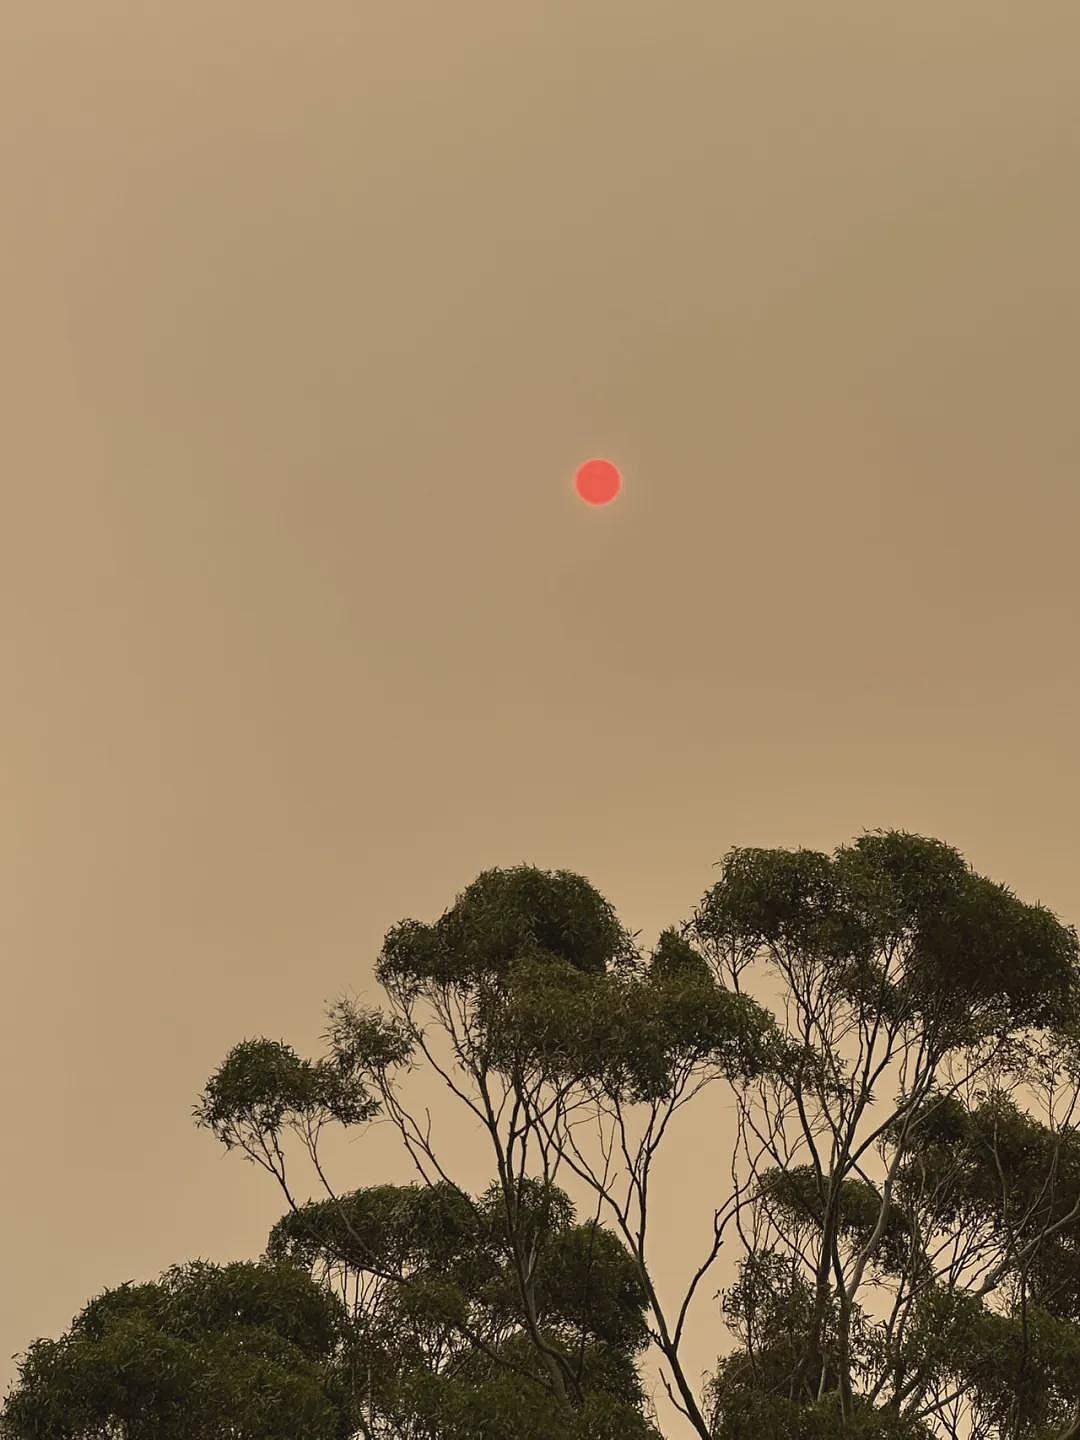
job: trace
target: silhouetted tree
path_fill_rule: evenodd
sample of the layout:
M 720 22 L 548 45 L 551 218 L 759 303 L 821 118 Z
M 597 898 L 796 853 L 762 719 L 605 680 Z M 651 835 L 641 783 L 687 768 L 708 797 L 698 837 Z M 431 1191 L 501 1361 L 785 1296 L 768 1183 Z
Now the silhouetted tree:
M 601 1440 L 654 1434 L 637 1364 L 650 1345 L 668 1395 L 702 1440 L 928 1440 L 1080 1440 L 1080 951 L 1075 930 L 974 871 L 945 843 L 895 831 L 866 834 L 833 852 L 734 849 L 688 923 L 665 931 L 647 954 L 583 877 L 524 866 L 482 873 L 433 924 L 406 919 L 388 932 L 376 967 L 384 1008 L 341 1001 L 331 1008 L 324 1057 L 310 1062 L 279 1041 L 251 1039 L 235 1047 L 205 1086 L 197 1121 L 273 1174 L 289 1203 L 263 1258 L 267 1275 L 293 1272 L 334 1297 L 344 1321 L 310 1385 L 325 1386 L 328 1419 L 375 1440 Z M 655 1278 L 651 1196 L 675 1115 L 694 1106 L 703 1144 L 717 1145 L 719 1105 L 736 1116 L 726 1193 L 700 1193 L 709 1235 L 702 1255 L 674 1295 Z M 417 1184 L 338 1190 L 329 1181 L 319 1140 L 328 1126 L 361 1127 L 390 1120 L 417 1169 Z M 482 1195 L 469 1194 L 410 1086 L 417 1066 L 435 1075 L 488 1139 L 494 1181 Z M 736 1247 L 736 1277 L 721 1295 L 715 1373 L 700 1387 L 683 1363 L 688 1328 L 702 1320 L 706 1286 L 723 1247 Z M 285 1153 L 298 1140 L 325 1198 L 303 1198 Z M 36 1393 L 39 1346 L 19 1394 Z M 590 1220 L 578 1220 L 567 1187 L 587 1201 Z
M 280 1136 L 287 1128 L 302 1139 L 330 1192 L 317 1152 L 319 1130 L 349 1106 L 361 1124 L 375 1112 L 395 1123 L 425 1185 L 460 1190 L 427 1123 L 408 1103 L 408 1075 L 418 1062 L 433 1070 L 488 1133 L 497 1180 L 485 1203 L 501 1229 L 523 1343 L 531 1347 L 552 1414 L 579 1415 L 584 1397 L 571 1345 L 542 1322 L 546 1254 L 534 1242 L 526 1196 L 554 1195 L 558 1176 L 593 1194 L 598 1214 L 632 1261 L 668 1394 L 702 1438 L 834 1434 L 1063 1437 L 1080 1434 L 1080 1393 L 1070 1355 L 1080 1288 L 1080 1179 L 1074 1170 L 1080 968 L 1075 930 L 972 870 L 951 846 L 900 832 L 876 832 L 834 852 L 734 849 L 689 923 L 666 931 L 646 956 L 603 898 L 582 877 L 525 866 L 485 872 L 432 924 L 406 920 L 389 931 L 376 970 L 388 1002 L 382 1011 L 342 1001 L 331 1010 L 327 1057 L 313 1065 L 285 1052 L 260 1071 L 257 1041 L 235 1051 L 207 1087 L 199 1118 L 273 1172 L 291 1199 Z M 717 1086 L 736 1103 L 738 1128 L 729 1194 L 705 1197 L 713 1239 L 674 1303 L 662 1299 L 650 1256 L 650 1184 L 674 1115 L 692 1102 L 705 1115 Z M 691 1313 L 723 1245 L 735 1241 L 742 1252 L 738 1280 L 724 1295 L 724 1318 L 735 1342 L 701 1393 L 681 1359 Z M 272 1082 L 276 1063 L 288 1069 L 288 1084 Z
M 158 1283 L 126 1285 L 105 1292 L 83 1308 L 62 1340 L 36 1342 L 22 1362 L 20 1381 L 6 1400 L 2 1432 L 13 1440 L 89 1440 L 93 1437 L 119 1437 L 124 1440 L 344 1440 L 356 1431 L 338 1371 L 349 1329 L 348 1312 L 330 1292 L 294 1266 L 196 1262 L 170 1270 Z

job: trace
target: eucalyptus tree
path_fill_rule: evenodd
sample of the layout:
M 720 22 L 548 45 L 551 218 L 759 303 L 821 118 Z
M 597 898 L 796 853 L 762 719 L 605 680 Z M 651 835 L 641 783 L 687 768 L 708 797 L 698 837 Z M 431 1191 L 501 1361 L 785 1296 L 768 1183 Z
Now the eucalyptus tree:
M 1080 1375 L 1074 1359 L 1080 1316 L 1070 1286 L 1080 1232 L 1080 1187 L 1077 935 L 1041 906 L 1023 904 L 1008 888 L 973 873 L 956 851 L 938 842 L 893 833 L 868 835 L 828 857 L 811 852 L 735 851 L 692 921 L 689 931 L 727 983 L 740 992 L 754 967 L 762 964 L 780 981 L 785 1027 L 803 1047 L 799 1063 L 740 1093 L 740 1144 L 755 1183 L 741 1287 L 727 1298 L 728 1315 L 744 1343 L 719 1369 L 711 1394 L 717 1435 L 750 1434 L 741 1414 L 788 1416 L 808 1407 L 834 1412 L 849 1426 L 871 1411 L 883 1425 L 911 1424 L 940 1435 L 1072 1437 L 1080 1433 Z
M 632 1264 L 610 1233 L 576 1223 L 572 1203 L 560 1192 L 522 1194 L 530 1229 L 545 1254 L 544 1276 L 534 1292 L 543 1330 L 572 1354 L 583 1405 L 568 1418 L 549 1405 L 543 1376 L 522 1333 L 513 1278 L 508 1270 L 495 1196 L 466 1200 L 449 1186 L 370 1186 L 343 1201 L 304 1204 L 274 1227 L 263 1262 L 219 1266 L 204 1261 L 172 1268 L 157 1283 L 127 1284 L 105 1292 L 85 1306 L 62 1338 L 31 1344 L 0 1416 L 0 1434 L 10 1440 L 441 1440 L 656 1440 L 642 1412 L 643 1396 L 634 1358 L 645 1340 L 644 1301 Z
M 227 1440 L 345 1440 L 356 1431 L 343 1365 L 349 1329 L 349 1313 L 335 1297 L 295 1266 L 196 1262 L 171 1268 L 157 1283 L 129 1284 L 105 1291 L 86 1305 L 60 1340 L 38 1340 L 21 1360 L 19 1380 L 6 1399 L 0 1419 L 0 1433 L 12 1440 Z
M 462 1434 L 495 1433 L 496 1413 L 513 1417 L 507 1436 L 556 1436 L 653 1435 L 634 1358 L 649 1336 L 642 1314 L 649 1300 L 633 1257 L 595 1219 L 576 1225 L 573 1207 L 557 1183 L 559 1156 L 544 1127 L 538 1083 L 495 1051 L 511 970 L 538 958 L 531 935 L 544 932 L 545 917 L 564 932 L 561 962 L 602 978 L 631 960 L 631 945 L 608 906 L 583 879 L 522 868 L 482 876 L 441 922 L 437 947 L 425 969 L 423 928 L 408 921 L 389 934 L 377 968 L 390 1002 L 385 1013 L 342 1002 L 331 1009 L 327 1056 L 312 1063 L 278 1041 L 248 1040 L 235 1047 L 208 1083 L 196 1111 L 198 1122 L 268 1170 L 281 1186 L 290 1210 L 271 1238 L 270 1254 L 287 1250 L 347 1296 L 371 1344 L 391 1331 L 407 1337 L 397 1359 L 371 1367 L 389 1382 L 372 1385 L 370 1425 L 401 1435 L 419 1394 L 432 1397 L 460 1382 L 473 1397 L 463 1405 Z M 482 1124 L 491 1142 L 496 1179 L 478 1198 L 450 1174 L 423 1119 L 406 1104 L 400 1082 L 420 1057 Z M 318 1143 L 327 1125 L 362 1126 L 379 1116 L 393 1121 L 416 1165 L 421 1187 L 376 1187 L 341 1195 L 328 1178 Z M 287 1169 L 286 1138 L 290 1134 L 307 1152 L 327 1199 L 321 1204 L 300 1201 Z M 459 1232 L 452 1265 L 440 1228 L 452 1217 Z M 432 1021 L 451 1050 L 448 1059 L 433 1046 Z M 456 1432 L 424 1411 L 439 1438 Z M 414 1330 L 420 1323 L 437 1325 L 435 1339 Z M 476 1398 L 481 1381 L 500 1402 Z M 394 1374 L 407 1373 L 405 1386 L 389 1384 Z
M 348 1289 L 357 1315 L 382 1285 L 404 1302 L 433 1280 L 425 1264 L 391 1265 L 362 1220 L 372 1193 L 340 1194 L 329 1184 L 318 1143 L 325 1126 L 390 1119 L 416 1166 L 419 1187 L 468 1215 L 474 1259 L 486 1234 L 506 1308 L 496 1316 L 482 1291 L 454 1279 L 443 1317 L 450 1349 L 415 1346 L 433 1386 L 471 1355 L 491 1384 L 520 1385 L 521 1412 L 548 1417 L 557 1434 L 590 1433 L 589 1406 L 643 1413 L 624 1366 L 635 1345 L 624 1335 L 617 1383 L 582 1361 L 588 1346 L 611 1341 L 590 1314 L 611 1304 L 605 1289 L 582 1284 L 573 1318 L 551 1301 L 566 1262 L 553 1216 L 572 1187 L 595 1207 L 579 1238 L 611 1258 L 610 1284 L 633 1283 L 669 1398 L 702 1440 L 781 1440 L 838 1434 L 1072 1440 L 1079 1435 L 1080 1175 L 1076 1138 L 1080 976 L 1076 931 L 972 870 L 951 846 L 899 832 L 877 832 L 833 852 L 734 849 L 688 923 L 666 930 L 648 953 L 583 877 L 526 866 L 484 872 L 435 923 L 406 920 L 389 930 L 375 969 L 386 999 L 381 1010 L 342 1000 L 331 1009 L 325 1057 L 307 1062 L 278 1042 L 244 1041 L 208 1082 L 198 1119 L 275 1175 L 291 1207 L 279 1232 Z M 709 1226 L 704 1254 L 675 1292 L 658 1281 L 650 1223 L 655 1174 L 677 1113 L 695 1114 L 704 1143 L 720 1144 L 717 1114 L 735 1104 L 726 1193 L 697 1196 Z M 410 1089 L 417 1065 L 431 1071 L 486 1134 L 495 1181 L 483 1197 L 469 1196 Z M 737 1276 L 724 1293 L 716 1344 L 724 1352 L 707 1386 L 695 1386 L 683 1356 L 723 1246 L 736 1250 Z M 327 1195 L 322 1203 L 299 1200 L 286 1168 L 285 1134 L 299 1138 Z
M 341 1295 L 353 1317 L 353 1341 L 348 1367 L 359 1433 L 391 1440 L 472 1440 L 479 1434 L 494 1440 L 657 1440 L 645 1416 L 636 1358 L 646 1340 L 645 1301 L 632 1261 L 612 1234 L 591 1223 L 577 1224 L 573 1204 L 559 1188 L 527 1182 L 518 1189 L 517 1233 L 540 1259 L 530 1286 L 531 1317 L 546 1349 L 540 1350 L 521 1304 L 517 1270 L 507 1238 L 499 1187 L 475 1198 L 440 1180 L 430 1185 L 381 1185 L 298 1205 L 271 1232 L 267 1259 L 299 1265 Z M 565 1358 L 575 1406 L 555 1404 L 546 1359 L 549 1351 Z

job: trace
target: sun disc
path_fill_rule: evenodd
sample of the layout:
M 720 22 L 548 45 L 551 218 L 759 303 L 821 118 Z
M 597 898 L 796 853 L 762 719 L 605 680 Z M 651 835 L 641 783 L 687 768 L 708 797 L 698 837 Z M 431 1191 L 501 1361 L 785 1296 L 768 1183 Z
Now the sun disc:
M 576 472 L 575 483 L 578 495 L 587 503 L 594 505 L 604 505 L 613 501 L 621 489 L 622 481 L 618 468 L 610 461 L 598 458 L 587 460 Z

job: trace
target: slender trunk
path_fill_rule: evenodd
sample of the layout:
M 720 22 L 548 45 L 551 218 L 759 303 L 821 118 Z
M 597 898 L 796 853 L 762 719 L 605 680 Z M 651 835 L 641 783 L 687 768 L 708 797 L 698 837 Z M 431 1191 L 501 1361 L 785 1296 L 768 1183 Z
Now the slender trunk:
M 830 1290 L 828 1278 L 839 1221 L 839 1186 L 830 1175 L 826 1202 L 820 1253 L 816 1273 L 814 1310 L 805 1353 L 800 1360 L 792 1380 L 793 1396 L 795 1400 L 808 1384 L 810 1367 L 822 1353 L 824 1324 L 827 1310 Z M 811 1392 L 811 1398 L 820 1398 L 816 1393 Z
M 497 1121 L 484 1078 L 478 1075 L 477 1080 L 482 1094 L 488 1129 L 493 1144 L 503 1200 L 504 1217 L 520 1297 L 529 1338 L 549 1374 L 553 1391 L 563 1407 L 571 1411 L 578 1409 L 584 1401 L 582 1391 L 569 1359 L 544 1341 L 540 1329 L 532 1277 L 522 1248 L 519 1206 L 513 1174 L 502 1144 Z
M 688 1419 L 702 1440 L 711 1440 L 711 1431 L 701 1411 L 694 1394 L 687 1380 L 657 1295 L 641 1256 L 637 1254 L 636 1259 L 640 1279 L 646 1291 L 651 1312 L 656 1322 L 659 1347 L 668 1362 Z

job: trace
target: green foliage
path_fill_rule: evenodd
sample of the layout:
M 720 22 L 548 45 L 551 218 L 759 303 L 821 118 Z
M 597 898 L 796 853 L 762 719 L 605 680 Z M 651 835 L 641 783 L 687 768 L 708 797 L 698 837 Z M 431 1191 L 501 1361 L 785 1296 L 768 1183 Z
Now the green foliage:
M 246 1133 L 276 1136 L 286 1123 L 324 1123 L 330 1119 L 344 1125 L 356 1125 L 372 1118 L 379 1110 L 378 1100 L 339 1066 L 325 1062 L 313 1063 L 302 1059 L 285 1043 L 256 1038 L 237 1044 L 206 1085 L 202 1101 L 196 1111 L 197 1122 L 209 1129 L 229 1148 L 241 1142 Z
M 648 977 L 654 985 L 662 986 L 666 984 L 691 987 L 708 985 L 712 977 L 711 969 L 706 959 L 676 929 L 668 928 L 661 933 L 648 964 Z
M 1063 1321 L 1080 1327 L 1080 1225 L 1073 1224 L 1040 1245 L 1028 1269 L 1028 1289 L 1034 1301 Z
M 375 1082 L 388 1071 L 407 1064 L 415 1051 L 413 1041 L 403 1026 L 375 1009 L 356 1005 L 346 1000 L 340 1000 L 330 1007 L 329 1015 L 330 1023 L 327 1034 L 334 1066 L 347 1079 Z
M 895 831 L 870 833 L 835 851 L 734 849 L 688 927 L 667 929 L 644 958 L 606 900 L 581 876 L 527 866 L 484 871 L 434 924 L 407 919 L 388 931 L 376 968 L 392 1013 L 341 1003 L 331 1013 L 328 1060 L 314 1066 L 266 1040 L 238 1047 L 208 1086 L 199 1117 L 224 1139 L 276 1157 L 280 1126 L 372 1119 L 381 1100 L 397 1116 L 393 1074 L 432 1054 L 424 1027 L 434 1021 L 459 1080 L 447 1082 L 491 1131 L 502 1180 L 478 1198 L 449 1185 L 376 1186 L 299 1208 L 274 1227 L 267 1254 L 345 1284 L 364 1279 L 343 1369 L 387 1424 L 419 1425 L 424 1440 L 470 1435 L 571 1436 L 601 1434 L 600 1407 L 621 1433 L 646 1424 L 636 1361 L 648 1340 L 646 1266 L 604 1227 L 577 1224 L 565 1194 L 525 1173 L 526 1136 L 549 1160 L 563 1142 L 536 1119 L 546 1105 L 593 1106 L 623 1139 L 629 1111 L 661 1135 L 672 1112 L 707 1081 L 726 1079 L 741 1097 L 756 1089 L 829 1145 L 818 1161 L 755 1171 L 752 1211 L 772 1239 L 754 1240 L 722 1307 L 739 1347 L 720 1364 L 706 1398 L 716 1440 L 810 1440 L 835 1434 L 915 1440 L 934 1432 L 886 1403 L 902 1386 L 917 1399 L 937 1385 L 959 1385 L 982 1414 L 1031 1438 L 1071 1404 L 1070 1318 L 1080 1314 L 1080 1227 L 1063 1224 L 1080 1198 L 1080 1141 L 1041 1126 L 1001 1090 L 965 1102 L 928 1084 L 926 1077 L 991 1045 L 1036 1076 L 1032 1032 L 1056 1037 L 1059 1056 L 1041 1059 L 1043 1075 L 1080 1062 L 1080 951 L 1075 930 L 972 870 L 955 849 L 939 841 Z M 832 1036 L 916 1053 L 917 1106 L 898 1096 L 895 1117 L 872 1137 L 893 1173 L 887 1196 L 850 1147 L 884 1068 L 847 1060 Z M 991 1248 L 998 1305 L 950 1309 L 933 1287 L 935 1246 L 950 1229 Z M 738 977 L 757 960 L 772 970 L 799 1022 L 788 1030 L 746 993 Z M 895 1330 L 863 1309 L 856 1293 L 867 1275 L 886 1294 L 907 1292 L 908 1320 Z M 500 1139 L 497 1105 L 511 1127 Z
M 320 1259 L 356 1270 L 400 1276 L 428 1270 L 452 1275 L 464 1257 L 472 1261 L 484 1240 L 477 1204 L 446 1183 L 429 1187 L 420 1184 L 371 1186 L 337 1198 L 309 1202 L 286 1214 L 271 1232 L 267 1253 L 270 1260 L 290 1260 L 313 1269 Z
M 1020 1241 L 1066 1219 L 1080 1201 L 1080 1134 L 1073 1128 L 1059 1132 L 1041 1124 L 1004 1093 L 993 1092 L 969 1110 L 954 1097 L 930 1095 L 914 1113 L 910 1129 L 911 1153 L 898 1170 L 898 1193 L 915 1196 L 933 1185 L 936 1198 L 934 1212 L 938 1223 L 993 1225 Z M 1063 1233 L 1064 1244 L 1075 1244 L 1079 1227 L 1076 1223 Z M 1036 1264 L 1036 1280 L 1043 1270 Z
M 724 1292 L 723 1313 L 741 1345 L 718 1364 L 706 1394 L 716 1440 L 824 1440 L 843 1433 L 871 1440 L 925 1440 L 932 1432 L 921 1424 L 855 1398 L 853 1414 L 842 1424 L 839 1406 L 838 1302 L 829 1296 L 819 1346 L 809 1345 L 815 1301 L 814 1288 L 791 1255 L 772 1250 L 752 1251 L 741 1265 L 738 1280 Z M 880 1358 L 879 1328 L 855 1307 L 851 1364 L 854 1375 L 871 1374 Z
M 833 1192 L 840 1237 L 865 1247 L 875 1231 L 883 1205 L 883 1198 L 879 1189 L 864 1179 L 849 1177 L 837 1183 L 825 1175 L 820 1183 L 812 1165 L 767 1170 L 761 1177 L 760 1192 L 768 1200 L 772 1214 L 782 1212 L 793 1225 L 808 1222 L 819 1232 L 824 1227 L 826 1195 Z M 913 1243 L 918 1248 L 910 1216 L 894 1201 L 889 1207 L 873 1256 L 875 1266 L 890 1274 L 901 1274 L 912 1262 Z
M 976 1043 L 983 1036 L 1027 1026 L 1062 1027 L 1077 1013 L 1080 955 L 1077 934 L 1041 906 L 1021 903 L 1008 888 L 974 874 L 956 850 L 938 841 L 895 831 L 865 835 L 829 857 L 817 852 L 734 848 L 724 860 L 722 879 L 707 894 L 694 918 L 693 933 L 705 944 L 732 956 L 749 957 L 763 952 L 785 967 L 815 968 L 858 1005 L 874 1004 L 886 1018 L 918 1017 L 931 1022 L 934 1041 L 943 1049 Z
M 834 1299 L 828 1301 L 817 1345 L 810 1339 L 815 1305 L 814 1289 L 796 1263 L 774 1250 L 766 1249 L 750 1252 L 740 1264 L 738 1279 L 723 1292 L 723 1313 L 730 1329 L 741 1342 L 742 1349 L 720 1364 L 711 1386 L 712 1404 L 725 1411 L 731 1395 L 789 1393 L 802 1404 L 815 1397 L 823 1374 L 826 1391 L 835 1390 L 838 1376 L 837 1307 Z
M 73 1323 L 71 1332 L 99 1340 L 113 1321 L 136 1315 L 144 1316 L 167 1334 L 187 1342 L 239 1326 L 266 1331 L 285 1341 L 311 1360 L 326 1356 L 341 1338 L 344 1313 L 334 1299 L 294 1266 L 237 1262 L 221 1266 L 205 1261 L 196 1261 L 169 1268 L 157 1283 L 118 1287 L 90 1301 Z
M 408 919 L 388 930 L 376 967 L 389 1011 L 341 1001 L 330 1010 L 326 1059 L 307 1062 L 284 1043 L 259 1038 L 237 1044 L 205 1086 L 196 1120 L 270 1169 L 290 1199 L 260 1265 L 174 1267 L 157 1284 L 122 1286 L 90 1301 L 61 1340 L 32 1345 L 3 1414 L 9 1440 L 227 1440 L 657 1440 L 637 1366 L 652 1336 L 686 1397 L 691 1389 L 671 1341 L 688 1311 L 663 1313 L 643 1247 L 651 1162 L 673 1114 L 714 1080 L 730 1083 L 752 1172 L 735 1226 L 714 1196 L 715 1245 L 695 1285 L 736 1230 L 747 1251 L 721 1308 L 736 1348 L 719 1363 L 692 1421 L 703 1440 L 923 1440 L 943 1434 L 929 1402 L 956 1391 L 990 1440 L 1048 1440 L 1067 1430 L 1080 1399 L 1080 1142 L 1075 1125 L 1041 1124 L 1017 1099 L 1019 1080 L 1048 1087 L 1080 1069 L 1080 948 L 1075 930 L 972 870 L 955 849 L 939 841 L 895 831 L 868 833 L 836 851 L 733 849 L 688 927 L 666 929 L 646 957 L 605 899 L 581 876 L 524 865 L 484 871 L 433 924 Z M 395 1123 L 425 1175 L 445 1174 L 425 1123 L 406 1112 L 397 1086 L 419 1062 L 430 1060 L 492 1141 L 498 1181 L 476 1196 L 447 1180 L 331 1192 L 315 1150 L 322 1126 Z M 581 1220 L 554 1175 L 596 1181 L 569 1138 L 588 1120 L 604 1170 L 597 1212 L 620 1230 Z M 287 1129 L 303 1143 L 330 1198 L 295 1205 L 280 1140 Z M 781 981 L 784 1025 L 747 993 L 740 976 L 757 961 Z M 878 1126 L 873 1089 L 905 1059 L 901 1094 Z M 887 1311 L 895 1297 L 901 1325 L 860 1302 L 866 1278 Z M 982 1085 L 948 1086 L 970 1064 Z M 885 1162 L 891 1179 L 869 1179 L 871 1155 Z
M 427 1433 L 439 1440 L 518 1440 L 660 1440 L 659 1433 L 643 1414 L 636 1402 L 624 1400 L 603 1391 L 589 1391 L 579 1412 L 568 1414 L 546 1400 L 525 1380 L 507 1372 L 484 1377 L 424 1374 L 409 1377 L 406 1408 L 428 1426 Z
M 333 1393 L 332 1365 L 348 1323 L 345 1313 L 324 1288 L 294 1269 L 241 1264 L 220 1267 L 198 1262 L 170 1270 L 158 1284 L 119 1287 L 90 1301 L 61 1340 L 34 1343 L 20 1367 L 20 1379 L 5 1403 L 0 1433 L 12 1440 L 84 1440 L 121 1431 L 128 1440 L 344 1440 L 351 1433 L 352 1418 Z
M 538 1356 L 529 1339 L 507 1229 L 501 1187 L 495 1186 L 473 1199 L 446 1183 L 430 1187 L 419 1185 L 371 1187 L 334 1200 L 305 1205 L 285 1216 L 271 1231 L 267 1259 L 301 1265 L 318 1274 L 336 1267 L 383 1280 L 358 1321 L 363 1340 L 354 1353 L 370 1405 L 382 1416 L 425 1414 L 437 1440 L 456 1433 L 464 1415 L 480 1416 L 499 1435 L 503 1406 L 511 1418 L 526 1406 L 539 1434 L 577 1436 L 576 1422 L 556 1413 Z M 573 1205 L 561 1190 L 526 1179 L 515 1191 L 518 1232 L 537 1261 L 532 1296 L 545 1343 L 563 1355 L 580 1380 L 586 1411 L 607 1404 L 626 1426 L 641 1411 L 642 1397 L 634 1358 L 646 1343 L 645 1296 L 634 1262 L 615 1236 L 595 1223 L 576 1224 Z
M 479 1009 L 492 1066 L 513 1073 L 537 1073 L 561 1082 L 594 1083 L 611 1095 L 644 1102 L 666 1096 L 695 1068 L 707 1067 L 727 1076 L 761 1074 L 780 1053 L 781 1043 L 771 1016 L 748 997 L 737 995 L 717 984 L 705 962 L 686 947 L 674 963 L 670 948 L 658 950 L 659 962 L 648 967 L 597 975 L 584 974 L 565 964 L 549 961 L 522 962 L 510 971 L 500 992 Z
M 857 1403 L 855 1412 L 845 1423 L 835 1393 L 810 1401 L 796 1401 L 781 1393 L 763 1393 L 749 1386 L 739 1385 L 737 1367 L 746 1357 L 734 1356 L 726 1375 L 727 1383 L 722 1408 L 715 1417 L 714 1440 L 835 1440 L 841 1436 L 846 1440 L 930 1440 L 934 1433 L 923 1421 L 888 1410 Z
M 527 865 L 504 869 L 492 869 L 480 875 L 433 926 L 406 920 L 389 931 L 375 972 L 382 985 L 410 994 L 430 985 L 468 988 L 499 981 L 521 960 L 552 960 L 581 973 L 597 975 L 633 955 L 633 944 L 612 909 L 585 879 L 566 871 L 546 872 Z
M 551 1322 L 574 1333 L 585 1334 L 609 1347 L 612 1351 L 633 1354 L 641 1350 L 648 1339 L 645 1317 L 646 1297 L 636 1268 L 624 1245 L 608 1230 L 593 1222 L 561 1228 L 553 1237 L 538 1279 L 537 1294 L 542 1313 L 550 1317 Z
M 1033 1305 L 1023 1313 L 996 1313 L 975 1295 L 935 1285 L 920 1300 L 907 1348 L 912 1363 L 937 1381 L 964 1388 L 982 1422 L 1004 1428 L 1021 1420 L 1026 1435 L 1041 1426 L 1061 1423 L 1080 1400 L 1080 1329 Z
M 708 892 L 695 917 L 694 933 L 703 940 L 730 946 L 734 953 L 753 953 L 764 945 L 783 951 L 816 954 L 831 937 L 837 906 L 837 884 L 829 858 L 818 852 L 806 850 L 790 851 L 737 847 L 728 852 L 723 863 L 721 880 Z

